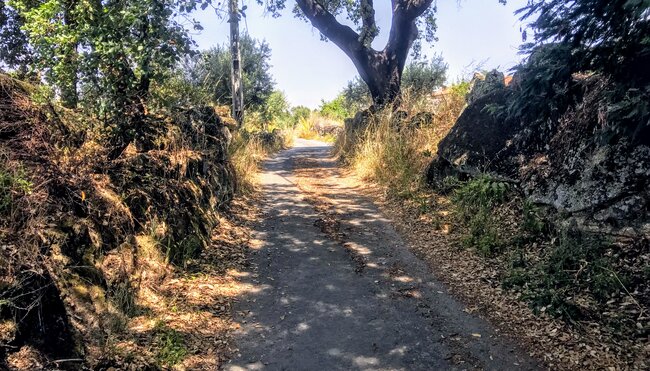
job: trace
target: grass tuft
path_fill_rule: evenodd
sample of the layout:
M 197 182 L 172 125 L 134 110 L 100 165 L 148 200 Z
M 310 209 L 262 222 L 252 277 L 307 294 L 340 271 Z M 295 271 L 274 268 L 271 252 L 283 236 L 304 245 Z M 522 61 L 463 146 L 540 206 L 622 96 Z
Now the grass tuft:
M 183 361 L 189 353 L 185 341 L 182 336 L 182 334 L 175 330 L 168 327 L 162 322 L 158 322 L 155 327 L 155 331 L 157 332 L 156 341 L 158 345 L 157 358 L 158 362 L 163 366 L 171 367 Z
M 23 169 L 18 169 L 13 171 L 4 169 L 4 167 L 0 165 L 0 213 L 6 213 L 10 211 L 14 200 L 18 197 L 30 194 L 32 190 L 33 186 L 32 182 L 27 179 L 27 175 Z

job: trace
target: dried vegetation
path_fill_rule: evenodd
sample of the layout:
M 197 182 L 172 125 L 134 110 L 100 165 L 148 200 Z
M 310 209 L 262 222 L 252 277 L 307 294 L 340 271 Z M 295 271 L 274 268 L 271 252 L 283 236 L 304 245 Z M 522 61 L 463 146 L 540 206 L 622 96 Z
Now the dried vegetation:
M 336 147 L 340 157 L 384 208 L 410 242 L 415 253 L 429 263 L 438 277 L 448 284 L 469 309 L 489 318 L 503 332 L 523 342 L 533 356 L 544 361 L 551 369 L 647 369 L 650 356 L 648 341 L 650 294 L 647 283 L 650 249 L 647 239 L 636 240 L 625 237 L 603 238 L 593 234 L 581 232 L 555 211 L 530 204 L 515 184 L 485 176 L 439 178 L 433 189 L 422 180 L 440 140 L 446 135 L 465 105 L 460 93 L 455 99 L 437 100 L 434 105 L 415 105 L 407 98 L 403 111 L 374 113 L 362 112 L 346 123 L 346 129 L 339 137 Z
M 0 368 L 31 369 L 39 367 L 73 369 L 87 367 L 99 369 L 112 367 L 120 369 L 164 368 L 213 369 L 228 350 L 227 334 L 232 326 L 228 320 L 229 302 L 240 288 L 236 287 L 236 270 L 241 266 L 247 238 L 244 219 L 225 218 L 223 210 L 229 206 L 236 191 L 235 169 L 228 159 L 229 132 L 213 108 L 209 107 L 181 110 L 165 117 L 148 116 L 142 136 L 113 160 L 108 160 L 107 140 L 100 124 L 75 112 L 35 100 L 35 88 L 0 74 Z

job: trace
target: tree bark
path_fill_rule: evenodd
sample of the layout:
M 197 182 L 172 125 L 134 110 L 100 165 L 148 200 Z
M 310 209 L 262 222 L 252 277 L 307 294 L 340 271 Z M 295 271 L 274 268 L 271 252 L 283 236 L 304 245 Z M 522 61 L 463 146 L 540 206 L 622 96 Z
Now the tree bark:
M 78 77 L 77 58 L 78 60 L 77 41 L 69 44 L 64 44 L 63 58 L 62 62 L 64 66 L 63 71 L 63 75 L 60 79 L 60 84 L 61 102 L 64 107 L 75 109 L 78 105 Z M 62 2 L 63 8 L 63 14 L 64 24 L 75 33 L 77 28 L 77 21 L 75 17 L 74 11 L 77 5 L 76 0 L 68 0 Z
M 360 75 L 369 88 L 375 108 L 380 108 L 398 102 L 401 94 L 401 80 L 407 57 L 410 49 L 419 34 L 415 20 L 425 12 L 431 5 L 433 0 L 392 0 L 393 18 L 388 43 L 382 51 L 375 51 L 370 45 L 374 36 L 370 27 L 374 27 L 374 13 L 369 11 L 364 12 L 363 23 L 364 32 L 360 35 L 349 27 L 339 23 L 334 16 L 324 8 L 315 0 L 297 0 L 297 4 L 307 18 L 321 33 L 335 44 L 351 59 Z M 363 5 L 372 7 L 372 1 L 365 0 Z
M 232 59 L 231 72 L 232 115 L 240 128 L 243 124 L 244 118 L 244 110 L 243 106 L 244 100 L 243 94 L 241 56 L 240 48 L 239 27 L 239 17 L 238 0 L 230 0 L 229 7 L 230 13 L 230 17 L 229 21 L 230 25 L 231 59 Z

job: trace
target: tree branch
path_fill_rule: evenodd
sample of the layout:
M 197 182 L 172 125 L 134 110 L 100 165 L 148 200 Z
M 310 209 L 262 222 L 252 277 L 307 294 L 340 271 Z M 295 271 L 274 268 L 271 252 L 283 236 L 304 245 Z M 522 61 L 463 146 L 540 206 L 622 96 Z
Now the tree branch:
M 322 34 L 343 50 L 346 54 L 352 58 L 358 57 L 358 53 L 366 49 L 360 40 L 360 35 L 356 33 L 353 29 L 347 26 L 340 24 L 333 15 L 315 0 L 296 0 L 298 6 L 299 6 L 306 18 L 310 20 L 313 26 L 319 30 Z
M 389 39 L 385 49 L 388 55 L 393 55 L 397 56 L 397 60 L 404 62 L 413 43 L 417 38 L 418 34 L 416 19 L 422 15 L 432 4 L 434 0 L 392 0 L 393 11 L 393 15 Z
M 362 22 L 362 30 L 359 38 L 361 43 L 369 48 L 371 46 L 372 42 L 378 34 L 379 30 L 376 25 L 374 5 L 372 0 L 360 0 L 360 10 Z

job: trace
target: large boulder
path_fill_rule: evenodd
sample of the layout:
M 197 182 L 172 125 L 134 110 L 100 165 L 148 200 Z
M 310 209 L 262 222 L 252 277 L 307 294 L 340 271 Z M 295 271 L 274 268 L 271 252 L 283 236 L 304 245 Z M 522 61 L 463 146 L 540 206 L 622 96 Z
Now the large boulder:
M 561 114 L 557 120 L 549 121 L 512 118 L 502 112 L 514 100 L 516 87 L 498 85 L 474 95 L 450 132 L 440 143 L 437 156 L 428 169 L 427 178 L 432 185 L 451 174 L 469 177 L 483 173 L 518 184 L 530 201 L 551 206 L 558 211 L 571 216 L 587 229 L 632 236 L 650 236 L 650 186 L 650 134 L 647 122 L 626 123 L 625 127 L 607 121 L 608 95 L 612 85 L 601 77 L 594 76 L 577 80 L 584 92 L 577 103 Z
M 480 98 L 495 91 L 501 90 L 505 88 L 505 77 L 503 73 L 496 70 L 493 70 L 484 75 L 480 74 L 475 75 L 471 82 L 472 87 L 470 92 L 466 97 L 468 104 L 472 104 Z
M 491 107 L 504 106 L 509 92 L 504 87 L 484 94 L 467 107 L 447 135 L 439 144 L 438 156 L 441 161 L 450 164 L 460 172 L 475 175 L 484 172 L 486 167 L 493 169 L 498 169 L 501 175 L 513 177 L 516 173 L 515 159 L 509 156 L 506 149 L 513 144 L 513 138 L 521 131 L 521 125 L 513 120 L 505 120 L 490 111 Z

